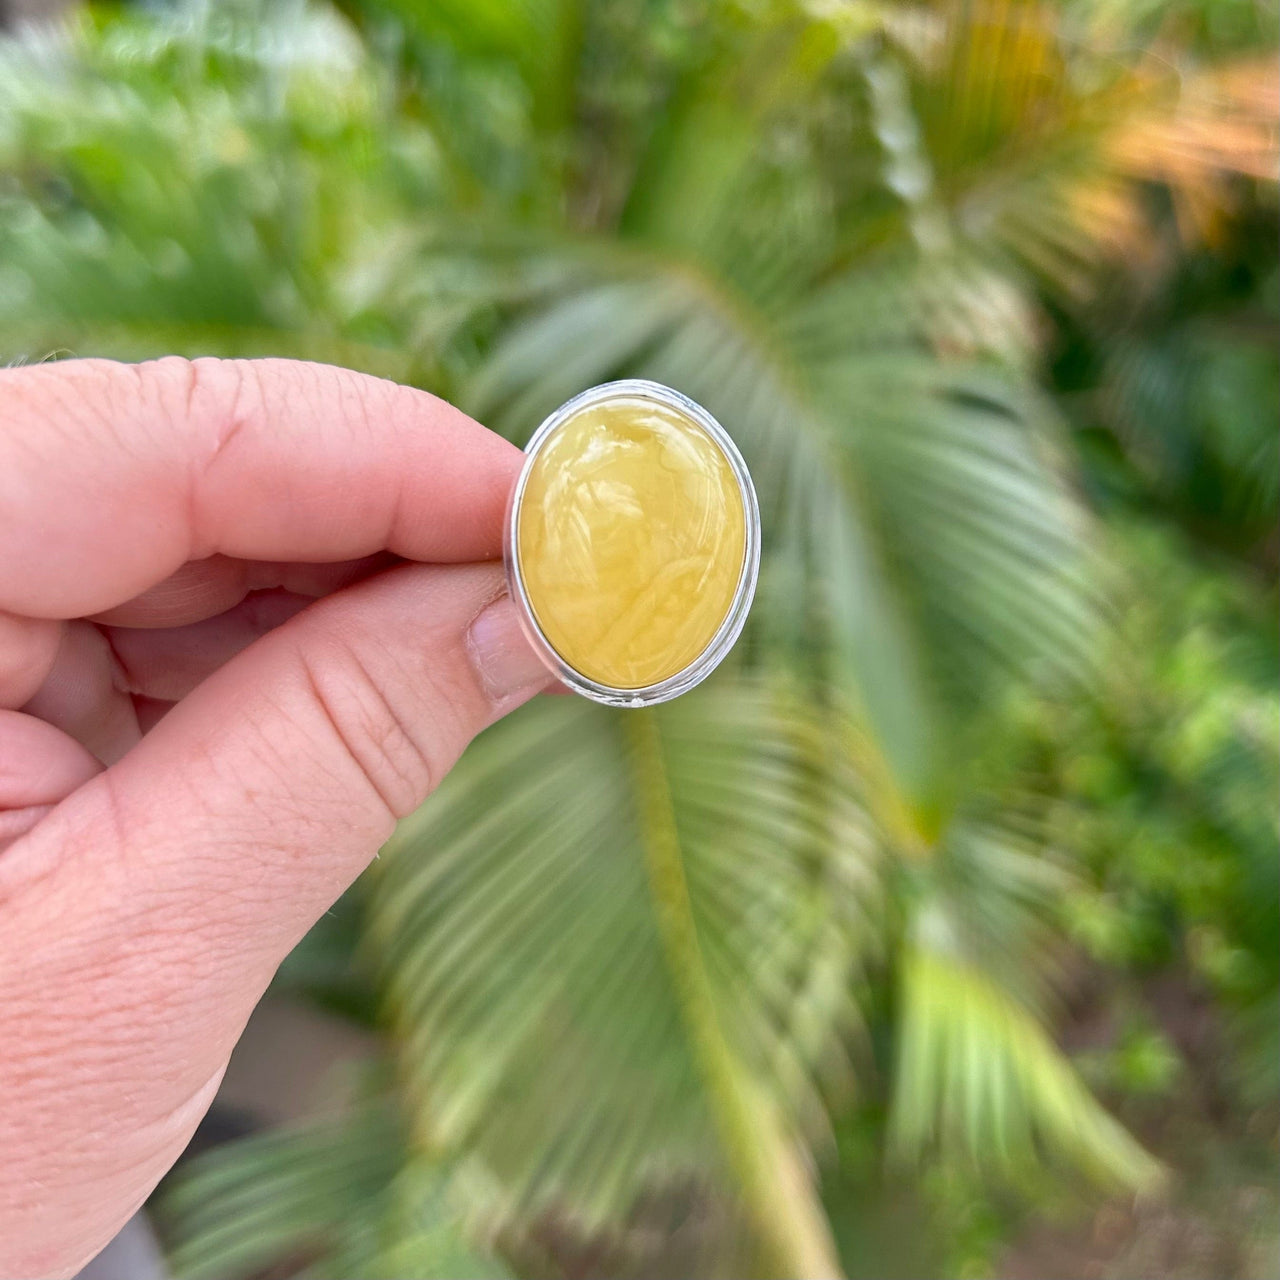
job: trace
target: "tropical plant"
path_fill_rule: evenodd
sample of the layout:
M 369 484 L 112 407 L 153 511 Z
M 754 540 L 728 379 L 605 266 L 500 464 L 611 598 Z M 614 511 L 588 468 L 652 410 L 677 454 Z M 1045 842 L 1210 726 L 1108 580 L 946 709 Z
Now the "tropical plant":
M 335 11 L 310 5 L 211 7 L 88 20 L 72 35 L 0 52 L 0 347 L 14 354 L 276 353 L 339 361 L 432 386 L 519 442 L 569 394 L 622 373 L 658 378 L 706 403 L 744 448 L 763 501 L 766 549 L 758 605 L 733 661 L 700 691 L 660 710 L 616 713 L 570 699 L 536 703 L 483 735 L 431 802 L 406 822 L 356 892 L 365 960 L 394 1061 L 366 1114 L 216 1153 L 169 1202 L 186 1274 L 247 1277 L 271 1262 L 308 1274 L 436 1274 L 462 1257 L 458 1235 L 528 1273 L 569 1274 L 584 1255 L 614 1274 L 834 1275 L 840 1267 L 815 1186 L 835 1115 L 856 1091 L 885 1093 L 888 1158 L 907 1166 L 938 1156 L 1007 1182 L 1046 1162 L 1125 1187 L 1152 1185 L 1159 1166 L 1097 1102 L 1053 1041 L 1062 901 L 1088 898 L 1092 868 L 1011 755 L 994 766 L 984 744 L 1009 732 L 1011 701 L 1088 698 L 1098 687 L 1109 578 L 1096 525 L 1077 485 L 1069 429 L 1039 380 L 1051 336 L 1069 330 L 1106 342 L 1095 304 L 1106 281 L 1171 278 L 1154 246 L 1218 235 L 1241 189 L 1274 165 L 1269 68 L 1199 66 L 1192 46 L 1134 44 L 1149 7 L 998 0 L 913 7 L 683 0 L 545 0 L 535 5 L 370 0 Z M 1211 445 L 1232 475 L 1251 471 L 1253 437 Z M 1115 435 L 1140 461 L 1146 437 L 1116 410 Z M 1128 384 L 1123 366 L 1103 375 L 1117 407 Z
M 1133 561 L 1161 568 L 1163 593 L 1129 611 L 1113 651 L 1105 698 L 1070 708 L 1034 709 L 1035 729 L 1021 737 L 1029 757 L 1049 765 L 1054 777 L 1040 779 L 1060 841 L 1083 851 L 1083 871 L 1097 891 L 1066 899 L 1067 926 L 1086 950 L 1100 959 L 1139 975 L 1180 963 L 1217 996 L 1225 1038 L 1235 1046 L 1223 1064 L 1226 1090 L 1253 1107 L 1265 1106 L 1280 1093 L 1280 1021 L 1273 1006 L 1280 983 L 1280 915 L 1271 908 L 1280 887 L 1280 829 L 1273 800 L 1280 785 L 1280 704 L 1274 593 L 1189 563 L 1168 534 L 1140 525 L 1122 531 Z

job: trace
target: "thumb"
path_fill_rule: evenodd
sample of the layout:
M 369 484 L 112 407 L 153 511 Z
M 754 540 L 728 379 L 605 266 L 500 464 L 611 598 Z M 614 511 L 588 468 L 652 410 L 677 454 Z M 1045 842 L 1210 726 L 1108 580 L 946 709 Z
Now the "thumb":
M 0 1275 L 70 1274 L 108 1240 L 178 1155 L 216 1091 L 227 1058 L 253 1006 L 285 954 L 362 869 L 393 828 L 439 781 L 475 733 L 547 684 L 547 673 L 524 640 L 497 566 L 402 567 L 319 601 L 228 663 L 169 713 L 128 755 L 63 801 L 0 859 L 0 1006 L 4 1049 L 0 1057 Z

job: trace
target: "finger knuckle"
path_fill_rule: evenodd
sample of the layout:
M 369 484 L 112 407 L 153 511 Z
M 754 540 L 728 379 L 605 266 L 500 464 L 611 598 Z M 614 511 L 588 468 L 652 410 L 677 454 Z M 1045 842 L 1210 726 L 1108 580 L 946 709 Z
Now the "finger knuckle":
M 303 676 L 316 705 L 343 755 L 349 759 L 396 820 L 411 812 L 433 788 L 443 770 L 432 747 L 431 727 L 415 722 L 388 691 L 388 683 L 376 674 L 357 647 L 334 640 L 322 651 L 301 656 Z

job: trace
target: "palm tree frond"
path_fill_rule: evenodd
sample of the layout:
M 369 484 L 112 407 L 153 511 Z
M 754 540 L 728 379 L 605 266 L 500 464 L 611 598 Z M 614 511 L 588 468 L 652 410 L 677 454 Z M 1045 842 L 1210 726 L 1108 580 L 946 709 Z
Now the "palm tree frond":
M 289 1273 L 339 1279 L 356 1275 L 389 1280 L 406 1273 L 397 1266 L 398 1251 L 411 1250 L 414 1276 L 499 1278 L 506 1273 L 499 1262 L 475 1252 L 463 1239 L 460 1217 L 448 1197 L 446 1173 L 409 1152 L 406 1120 L 381 1086 L 342 1115 L 234 1141 L 197 1158 L 174 1178 L 162 1195 L 162 1222 L 180 1242 L 170 1257 L 176 1275 L 185 1280 L 249 1280 L 268 1267 L 289 1266 Z M 387 1239 L 399 1242 L 389 1254 L 382 1247 Z
M 901 1023 L 892 1106 L 891 1141 L 899 1159 L 914 1160 L 936 1150 L 986 1171 L 1012 1180 L 1021 1166 L 1037 1163 L 1044 1154 L 1062 1156 L 1101 1179 L 1128 1187 L 1149 1188 L 1159 1180 L 1160 1166 L 1096 1102 L 1035 1017 L 980 970 L 949 953 L 927 915 L 918 921 L 916 939 L 903 957 L 900 989 Z
M 723 675 L 712 686 L 655 713 L 640 744 L 615 714 L 561 699 L 532 706 L 484 736 L 426 809 L 405 824 L 379 863 L 373 924 L 410 1078 L 432 1141 L 471 1152 L 493 1186 L 500 1221 L 528 1221 L 555 1205 L 582 1224 L 624 1221 L 642 1196 L 675 1180 L 718 1169 L 738 1196 L 744 1162 L 761 1175 L 760 1133 L 815 1132 L 836 1028 L 857 1026 L 847 978 L 859 962 L 858 932 L 832 921 L 873 921 L 875 846 L 855 795 L 833 800 L 816 780 L 833 776 L 820 728 L 801 703 Z M 747 1154 L 733 1149 L 756 1097 L 782 1100 L 785 1118 L 752 1120 Z M 481 796 L 490 797 L 487 815 L 476 817 Z

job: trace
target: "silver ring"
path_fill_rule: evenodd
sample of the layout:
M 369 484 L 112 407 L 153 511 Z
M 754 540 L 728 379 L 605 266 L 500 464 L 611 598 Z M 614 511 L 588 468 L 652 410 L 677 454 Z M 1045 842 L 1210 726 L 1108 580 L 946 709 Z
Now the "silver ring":
M 743 629 L 756 588 L 760 557 L 760 516 L 756 493 L 744 460 L 730 436 L 708 411 L 681 393 L 654 381 L 626 379 L 592 387 L 564 403 L 543 421 L 526 445 L 526 458 L 508 506 L 505 531 L 505 566 L 509 594 L 516 604 L 526 636 L 551 671 L 571 689 L 595 701 L 615 707 L 640 707 L 665 702 L 689 690 L 706 678 L 726 656 Z M 680 670 L 656 683 L 632 689 L 612 686 L 595 681 L 568 663 L 550 642 L 540 626 L 526 587 L 521 562 L 519 532 L 524 493 L 540 452 L 560 427 L 585 408 L 620 398 L 648 400 L 678 411 L 706 433 L 724 455 L 736 480 L 743 509 L 745 540 L 742 566 L 728 610 L 710 640 L 697 657 Z

